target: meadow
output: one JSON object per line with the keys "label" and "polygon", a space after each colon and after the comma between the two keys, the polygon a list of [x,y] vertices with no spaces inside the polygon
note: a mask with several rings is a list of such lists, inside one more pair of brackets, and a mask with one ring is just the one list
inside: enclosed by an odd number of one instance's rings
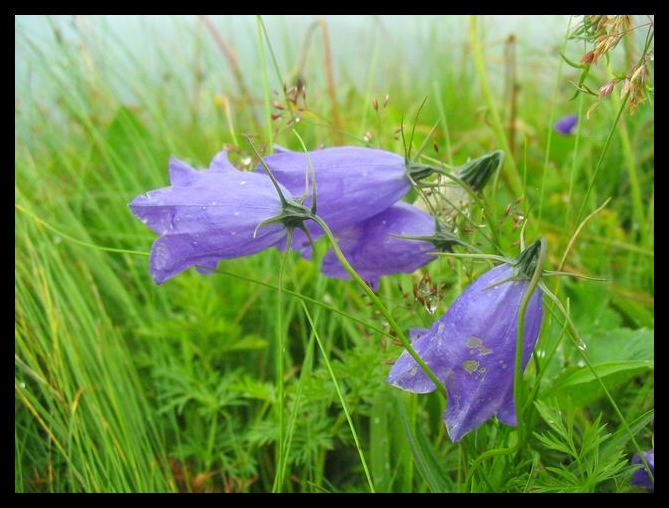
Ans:
{"label": "meadow", "polygon": [[[342,54],[327,19],[316,18],[295,30],[289,17],[267,26],[262,17],[246,16],[244,30],[230,31],[230,16],[140,18],[142,52],[94,16],[39,17],[45,28],[38,34],[26,29],[27,15],[15,19],[15,492],[420,493],[645,493],[634,478],[644,472],[653,480],[654,465],[633,459],[654,446],[654,17],[564,17],[563,36],[555,45],[533,44],[521,31],[492,39],[488,34],[495,16],[433,16],[420,40],[410,47],[377,19],[363,16],[363,29]],[[411,273],[384,275],[373,290],[361,278],[333,278],[321,272],[329,238],[317,240],[311,258],[276,248],[221,261],[210,275],[191,268],[158,285],[152,278],[148,256],[157,235],[133,215],[128,204],[139,195],[169,185],[168,165],[171,155],[201,170],[224,148],[236,168],[250,172],[279,146],[301,152],[343,145],[376,148],[450,172],[497,150],[504,161],[481,191],[464,193],[466,204],[454,211],[454,232],[463,242]],[[410,393],[388,383],[388,374],[406,345],[409,329],[430,327],[478,277],[542,237],[547,245],[542,259],[543,321],[529,364],[521,370],[517,354],[513,390],[518,422],[514,427],[493,416],[454,442],[441,417],[451,401],[441,389],[425,394]],[[402,200],[415,203],[425,198],[425,189],[413,188]],[[436,200],[443,186],[460,184],[431,176]],[[554,127],[567,114],[578,122],[567,130]]]}

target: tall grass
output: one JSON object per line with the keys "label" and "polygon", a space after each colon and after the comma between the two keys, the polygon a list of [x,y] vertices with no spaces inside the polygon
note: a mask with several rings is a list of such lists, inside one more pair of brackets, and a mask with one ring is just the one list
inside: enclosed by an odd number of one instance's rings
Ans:
{"label": "tall grass", "polygon": [[[562,63],[556,48],[535,48],[519,33],[503,42],[485,38],[491,17],[436,17],[421,43],[419,65],[402,65],[402,56],[415,54],[372,18],[357,59],[364,61],[364,76],[352,75],[345,55],[336,54],[328,21],[315,20],[304,33],[276,32],[256,19],[245,19],[242,34],[225,18],[137,18],[147,46],[141,57],[99,17],[41,18],[49,29],[34,34],[16,19],[15,188],[15,492],[629,492],[632,454],[653,447],[654,367],[654,116],[652,100],[631,115],[618,95],[601,103],[585,121],[591,98],[583,95],[569,102],[578,73]],[[490,421],[458,443],[450,442],[441,419],[444,402],[438,395],[415,396],[386,385],[388,366],[401,353],[389,315],[401,330],[428,326],[486,266],[471,259],[441,257],[415,274],[384,277],[374,298],[353,281],[329,279],[319,273],[320,244],[312,261],[274,251],[220,263],[218,273],[206,276],[190,270],[158,287],[149,277],[147,255],[154,236],[128,210],[127,203],[138,194],[167,185],[167,161],[170,154],[203,168],[221,147],[229,146],[234,164],[249,170],[256,148],[265,154],[276,144],[298,149],[340,144],[369,145],[404,154],[400,128],[414,132],[412,154],[423,144],[425,161],[455,166],[491,150],[505,149],[506,163],[470,216],[480,227],[467,232],[467,240],[488,252],[515,257],[523,230],[527,242],[544,235],[549,241],[548,268],[602,281],[564,276],[546,279],[587,348],[583,352],[570,339],[570,324],[550,300],[535,357],[524,378],[527,387],[519,415],[526,433],[521,447],[517,430]],[[563,137],[551,130],[555,118],[573,111],[581,116],[576,136]],[[595,88],[614,70],[614,65],[592,68],[588,83]],[[561,49],[575,59],[584,46],[569,39],[566,19]],[[449,28],[467,37],[444,43]],[[165,25],[179,35],[176,40],[163,37]],[[235,43],[254,49],[236,54]]]}

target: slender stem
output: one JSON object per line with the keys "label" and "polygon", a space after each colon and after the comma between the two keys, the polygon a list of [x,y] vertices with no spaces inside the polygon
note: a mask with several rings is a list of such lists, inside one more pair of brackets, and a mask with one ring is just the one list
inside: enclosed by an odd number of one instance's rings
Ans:
{"label": "slender stem", "polygon": [[[547,243],[545,239],[541,237],[539,252],[535,269],[526,291],[522,298],[519,310],[515,360],[514,383],[514,400],[516,409],[521,406],[520,402],[522,397],[523,379],[523,367],[522,363],[523,357],[524,331],[525,317],[528,305],[541,280],[547,253]],[[524,440],[525,428],[522,418],[517,418],[518,422],[517,428],[519,435],[517,445],[518,449],[522,444]]]}
{"label": "slender stem", "polygon": [[278,426],[277,453],[277,460],[276,458],[277,469],[272,488],[272,492],[280,492],[284,482],[284,474],[286,466],[287,455],[284,445],[284,344],[283,321],[283,282],[285,270],[289,253],[293,230],[289,228],[286,246],[287,246],[280,266],[277,296],[277,321],[275,339],[276,337],[276,347],[275,362],[277,393]]}
{"label": "slender stem", "polygon": [[509,163],[508,171],[502,173],[502,177],[510,192],[515,196],[523,196],[523,190],[522,183],[512,151],[507,138],[489,85],[482,48],[480,41],[476,15],[471,15],[469,24],[470,42],[472,50],[474,63],[483,95],[487,104],[492,121],[492,126],[498,142],[509,155],[507,159]]}
{"label": "slender stem", "polygon": [[594,183],[604,160],[604,157],[607,152],[619,121],[621,117],[629,97],[629,91],[625,96],[619,108],[615,119],[608,134],[593,173],[592,177],[585,194],[582,205],[576,218],[576,223],[579,223],[587,205],[588,198],[592,189],[594,188]]}
{"label": "slender stem", "polygon": [[[271,90],[266,65],[265,42],[267,39],[267,35],[264,23],[261,16],[257,16],[257,20],[259,41],[258,42],[258,47],[260,64],[263,84],[265,109],[267,119],[271,119]],[[268,138],[267,142],[269,146],[273,146],[274,142],[274,135],[271,120],[267,122],[267,132]],[[272,57],[273,56],[272,46],[268,44]]]}
{"label": "slender stem", "polygon": [[325,71],[326,71],[327,91],[331,104],[332,121],[334,128],[335,139],[338,144],[343,144],[342,129],[342,125],[340,116],[334,77],[328,25],[325,19],[319,20],[323,42],[323,55]]}
{"label": "slender stem", "polygon": [[324,231],[337,258],[345,269],[364,291],[384,317],[404,347],[425,373],[432,380],[440,394],[447,400],[447,393],[443,384],[412,347],[410,342],[403,331],[396,322],[391,313],[367,283],[363,280],[352,266],[340,249],[334,236],[328,225],[318,216],[311,217]]}
{"label": "slender stem", "polygon": [[334,385],[334,387],[340,402],[351,432],[357,450],[359,454],[362,466],[371,492],[375,492],[374,484],[366,460],[362,451],[362,447],[349,410],[333,369],[320,337],[317,331],[311,316],[303,300],[301,304],[323,357],[324,361]]}

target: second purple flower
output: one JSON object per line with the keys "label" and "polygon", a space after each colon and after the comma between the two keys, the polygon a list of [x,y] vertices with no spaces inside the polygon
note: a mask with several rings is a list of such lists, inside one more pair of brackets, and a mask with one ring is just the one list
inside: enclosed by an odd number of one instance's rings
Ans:
{"label": "second purple flower", "polygon": [[[502,264],[486,272],[472,283],[453,303],[446,314],[438,320],[428,329],[415,329],[411,331],[412,345],[416,352],[444,385],[448,396],[447,407],[443,417],[449,435],[453,441],[458,441],[467,433],[477,428],[495,415],[505,424],[515,426],[517,422],[514,394],[514,372],[520,305],[529,287],[529,280],[536,267],[540,250],[546,247],[541,239],[525,250],[514,264]],[[437,387],[408,352],[404,350],[389,373],[388,383],[404,390],[416,393],[428,393]],[[537,287],[530,297],[524,320],[522,366],[525,367],[536,344],[543,316],[542,291]]]}

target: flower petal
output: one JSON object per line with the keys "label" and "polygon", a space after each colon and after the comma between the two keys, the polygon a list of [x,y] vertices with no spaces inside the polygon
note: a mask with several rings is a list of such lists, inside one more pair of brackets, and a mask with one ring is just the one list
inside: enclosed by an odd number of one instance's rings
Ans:
{"label": "flower petal", "polygon": [[[399,202],[379,214],[357,224],[336,231],[335,236],[344,255],[361,277],[375,290],[381,276],[402,273],[411,273],[435,259],[435,253],[438,249],[429,241],[402,238],[402,236],[433,236],[435,232],[435,221],[432,216],[414,206],[404,202]],[[351,277],[341,264],[332,250],[325,255],[322,265],[322,273],[332,277],[350,279]]]}
{"label": "flower petal", "polygon": [[[453,303],[446,314],[434,323],[428,331],[412,342],[416,351],[444,384],[448,396],[447,407],[442,416],[452,441],[458,441],[467,433],[477,428],[496,414],[503,424],[516,425],[516,416],[513,390],[519,311],[521,302],[529,286],[528,279],[514,280],[514,266],[503,264],[488,271],[473,282]],[[433,390],[434,386],[405,350],[391,370],[388,381],[395,386],[418,393]],[[537,342],[543,315],[541,289],[536,289],[530,298],[525,316],[522,363],[524,369]]]}
{"label": "flower petal", "polygon": [[[638,487],[648,490],[654,490],[654,479],[651,478],[645,467],[637,470],[633,473],[632,480],[632,484]],[[654,449],[650,449],[645,452],[645,458],[652,473],[654,474]],[[632,461],[632,464],[642,464],[642,459],[638,454],[634,454]]]}
{"label": "flower petal", "polygon": [[[528,280],[513,281],[507,280],[514,275],[511,265],[500,265],[485,273],[470,285],[453,304],[445,316],[441,319],[443,340],[446,344],[445,353],[450,359],[450,368],[444,383],[449,397],[447,408],[443,416],[451,439],[457,441],[470,431],[478,427],[497,413],[504,423],[514,425],[516,421],[513,394],[515,355],[518,329],[518,314],[521,301],[528,286]],[[536,290],[530,299],[525,317],[523,351],[523,369],[528,362],[537,340],[543,314],[540,290]]]}
{"label": "flower petal", "polygon": [[[399,155],[379,149],[349,146],[343,146],[305,152],[299,152],[280,149],[264,158],[264,162],[277,180],[296,196],[308,194],[304,204],[311,207],[312,191],[312,174],[316,182],[317,214],[333,229],[345,227],[378,214],[404,196],[410,188],[404,159]],[[307,225],[315,238],[323,233],[317,225],[311,223]],[[261,163],[257,169],[260,173],[265,171]]]}
{"label": "flower petal", "polygon": [[[150,261],[151,271],[156,282],[161,283],[191,266],[199,265],[213,267],[218,260],[246,256],[276,245],[285,239],[287,229],[280,224],[258,226],[263,222],[278,216],[282,211],[282,205],[275,187],[268,176],[252,172],[239,171],[230,164],[225,153],[219,153],[212,162],[214,168],[198,172],[178,159],[172,158],[169,165],[171,186],[150,191],[135,198],[130,204],[131,211],[146,225],[161,236],[154,242]],[[282,191],[287,199],[293,198],[288,190],[282,187]]]}
{"label": "flower petal", "polygon": [[[422,369],[412,356],[405,349],[393,366],[386,381],[394,386],[413,393],[428,393],[437,389],[434,383]],[[427,329],[414,328],[410,330],[411,344],[415,351],[439,379],[443,380],[448,368],[447,359],[444,353],[444,345],[440,338],[435,338],[432,331]]]}

